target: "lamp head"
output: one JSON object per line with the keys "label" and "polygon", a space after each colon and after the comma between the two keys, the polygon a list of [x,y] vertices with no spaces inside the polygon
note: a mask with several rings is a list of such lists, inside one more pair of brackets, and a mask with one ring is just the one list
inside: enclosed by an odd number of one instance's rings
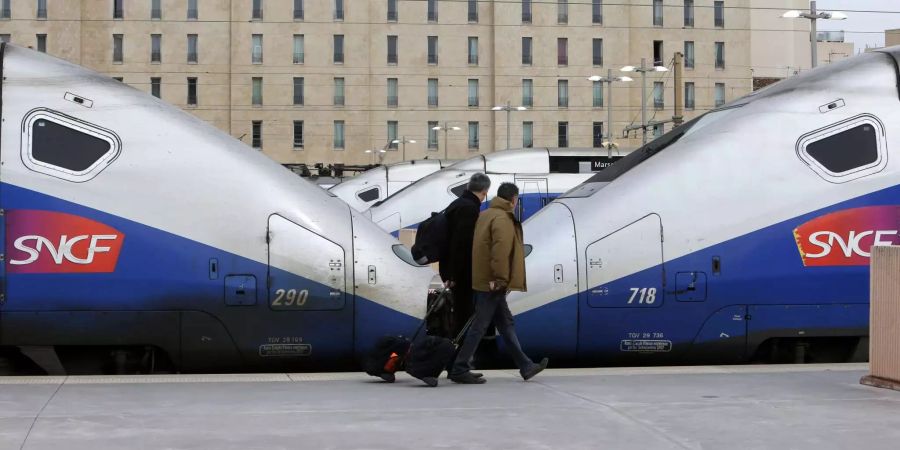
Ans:
{"label": "lamp head", "polygon": [[661,66],[654,66],[652,70],[656,72],[668,72],[669,70],[668,68]]}
{"label": "lamp head", "polygon": [[523,106],[520,106],[516,107],[516,110],[520,111],[524,111],[528,109],[527,108]]}
{"label": "lamp head", "polygon": [[785,18],[797,18],[801,17],[801,12],[797,10],[791,10],[786,12],[780,17]]}
{"label": "lamp head", "polygon": [[625,82],[629,82],[633,81],[633,79],[627,76],[622,76],[624,77],[619,77],[618,76],[617,81]]}
{"label": "lamp head", "polygon": [[845,13],[837,11],[834,11],[829,13],[829,15],[828,19],[835,20],[846,20],[848,17]]}
{"label": "lamp head", "polygon": [[636,66],[625,66],[621,68],[620,71],[625,72],[634,72],[636,68],[634,67]]}
{"label": "lamp head", "polygon": [[504,107],[500,106],[496,106],[491,109],[494,111],[499,111],[504,109]]}
{"label": "lamp head", "polygon": [[594,82],[600,81],[604,79],[605,78],[598,75],[594,75],[587,78],[587,79]]}

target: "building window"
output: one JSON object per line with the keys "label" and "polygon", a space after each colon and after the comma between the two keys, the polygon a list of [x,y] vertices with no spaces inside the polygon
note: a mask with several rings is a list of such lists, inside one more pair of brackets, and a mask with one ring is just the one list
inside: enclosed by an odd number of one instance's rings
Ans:
{"label": "building window", "polygon": [[592,61],[594,66],[603,66],[603,39],[595,38],[592,41]]}
{"label": "building window", "polygon": [[333,60],[334,64],[344,64],[344,35],[333,35]]}
{"label": "building window", "polygon": [[690,110],[695,109],[695,84],[692,82],[685,82],[685,100],[684,98],[685,105],[685,109]]}
{"label": "building window", "polygon": [[532,37],[522,37],[522,65],[532,65]]}
{"label": "building window", "polygon": [[557,14],[558,24],[568,24],[568,0],[557,0]]}
{"label": "building window", "polygon": [[161,20],[161,0],[151,0],[151,20]]}
{"label": "building window", "polygon": [[194,34],[188,34],[187,37],[187,62],[190,64],[194,64],[198,62],[198,35]]}
{"label": "building window", "polygon": [[468,37],[468,65],[478,65],[478,37]]}
{"label": "building window", "polygon": [[715,42],[715,69],[725,69],[725,55],[724,57],[725,46],[724,42]]}
{"label": "building window", "polygon": [[533,106],[533,79],[522,79],[522,106],[529,107]]}
{"label": "building window", "polygon": [[124,19],[124,0],[113,0],[113,19]]}
{"label": "building window", "polygon": [[468,107],[479,107],[479,79],[468,79]]}
{"label": "building window", "polygon": [[257,150],[262,149],[263,142],[262,131],[262,121],[252,121],[252,147]]}
{"label": "building window", "polygon": [[397,149],[399,146],[398,140],[398,121],[387,121],[387,140],[389,149]]}
{"label": "building window", "polygon": [[429,121],[428,124],[427,137],[428,135],[427,144],[427,149],[434,150],[438,149],[438,130],[436,130],[439,126],[437,121]]}
{"label": "building window", "polygon": [[653,126],[652,133],[653,137],[656,138],[660,137],[664,134],[665,130],[665,124],[659,123],[661,124],[656,124]]}
{"label": "building window", "polygon": [[263,20],[263,0],[252,0],[252,20]]}
{"label": "building window", "polygon": [[558,80],[558,107],[563,108],[567,108],[569,103],[568,88],[568,80]]}
{"label": "building window", "polygon": [[157,98],[161,98],[161,77],[151,77],[151,95]]}
{"label": "building window", "polygon": [[197,77],[187,77],[187,104],[191,106],[195,106],[198,104]]}
{"label": "building window", "polygon": [[694,41],[685,41],[684,46],[684,62],[685,68],[692,69],[695,67],[694,45]]}
{"label": "building window", "polygon": [[663,58],[664,60],[664,45],[663,41],[659,40],[655,40],[653,43],[653,51],[654,57],[653,66],[664,66]]}
{"label": "building window", "polygon": [[261,106],[263,103],[263,78],[259,77],[252,77],[252,106]]}
{"label": "building window", "polygon": [[304,128],[304,121],[300,120],[293,120],[293,147],[295,150],[304,149],[304,138],[303,134]]}
{"label": "building window", "polygon": [[593,148],[601,148],[603,143],[603,122],[593,122]]}
{"label": "building window", "polygon": [[427,63],[434,65],[438,64],[438,36],[427,36]]}
{"label": "building window", "polygon": [[252,34],[252,64],[263,64],[263,34]]}
{"label": "building window", "polygon": [[478,0],[468,0],[468,22],[473,23],[477,23],[479,19],[478,16]]}
{"label": "building window", "polygon": [[151,52],[150,59],[152,63],[157,63],[157,64],[161,62],[161,34],[151,34]]}
{"label": "building window", "polygon": [[653,0],[652,10],[653,16],[653,25],[659,27],[663,26],[663,0]]}
{"label": "building window", "polygon": [[694,0],[684,0],[684,27],[694,27]]}
{"label": "building window", "polygon": [[113,63],[119,64],[123,63],[124,39],[122,34],[113,34]]}
{"label": "building window", "polygon": [[[38,19],[47,19],[47,0],[37,0],[36,17]],[[157,2],[160,0],[156,0]]]}
{"label": "building window", "polygon": [[304,103],[304,77],[293,77],[293,105],[298,106],[302,106]]}
{"label": "building window", "polygon": [[592,86],[592,90],[593,96],[592,106],[596,108],[603,107],[604,105],[603,85],[603,81],[594,81]]}
{"label": "building window", "polygon": [[527,121],[523,123],[523,148],[532,148],[534,144],[533,141],[533,122]]}
{"label": "building window", "polygon": [[714,26],[718,28],[724,28],[725,18],[724,1],[714,1]]}
{"label": "building window", "polygon": [[438,22],[438,17],[437,0],[427,0],[427,20],[430,22]]}
{"label": "building window", "polygon": [[339,77],[334,79],[334,97],[333,102],[334,106],[345,106],[345,87],[344,78]]}
{"label": "building window", "polygon": [[0,19],[11,19],[11,6],[10,4],[11,0],[2,0],[2,3],[0,3]]}
{"label": "building window", "polygon": [[341,120],[334,121],[333,134],[334,136],[333,141],[333,145],[335,149],[344,149],[345,141],[344,137],[345,131],[345,121]]}
{"label": "building window", "polygon": [[300,21],[304,20],[304,0],[294,0],[293,5],[293,19],[296,21]]}
{"label": "building window", "polygon": [[293,37],[293,64],[304,64],[305,56],[304,35],[300,34],[299,35],[295,34]]}
{"label": "building window", "polygon": [[725,83],[715,83],[715,107],[719,107],[725,104]]}
{"label": "building window", "polygon": [[387,78],[387,107],[397,107],[399,102],[398,97],[398,78]]}
{"label": "building window", "polygon": [[654,82],[653,91],[654,105],[655,109],[660,110],[665,107],[664,100],[664,82]]}
{"label": "building window", "polygon": [[387,0],[387,22],[398,22],[398,13],[397,4],[398,0]]}
{"label": "building window", "polygon": [[394,35],[388,35],[387,38],[387,64],[398,64],[398,36]]}
{"label": "building window", "polygon": [[569,140],[569,126],[568,122],[558,122],[558,148],[567,148]]}
{"label": "building window", "polygon": [[592,24],[603,24],[602,4],[602,0],[592,0]]}
{"label": "building window", "polygon": [[198,0],[188,0],[187,15],[187,20],[198,20],[199,15],[198,14]]}
{"label": "building window", "polygon": [[438,92],[438,78],[429,78],[427,83],[427,87],[428,107],[437,107],[439,103]]}
{"label": "building window", "polygon": [[113,77],[114,80],[120,82],[120,83],[124,82],[124,78],[122,77]]}
{"label": "building window", "polygon": [[522,7],[521,16],[522,23],[528,24],[532,23],[532,0],[522,0],[521,7]]}
{"label": "building window", "polygon": [[343,0],[334,0],[334,21],[343,21],[345,13]]}
{"label": "building window", "polygon": [[46,53],[47,51],[47,35],[45,34],[37,34],[36,37],[36,43],[37,51],[39,52]]}
{"label": "building window", "polygon": [[468,122],[468,148],[474,150],[479,148],[479,122]]}
{"label": "building window", "polygon": [[568,41],[567,38],[557,38],[558,62],[558,66],[566,66],[568,63],[568,58],[567,45]]}

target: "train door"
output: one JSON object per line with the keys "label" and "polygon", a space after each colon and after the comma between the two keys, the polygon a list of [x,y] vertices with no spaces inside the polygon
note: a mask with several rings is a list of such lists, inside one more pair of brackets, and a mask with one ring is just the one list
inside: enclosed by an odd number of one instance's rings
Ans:
{"label": "train door", "polygon": [[516,212],[516,216],[520,221],[524,221],[543,207],[549,202],[548,193],[548,184],[546,178],[516,178],[515,182],[520,191],[519,197],[519,201]]}
{"label": "train door", "polygon": [[664,302],[664,272],[662,246],[662,225],[660,215],[650,214],[587,246],[585,254],[587,288],[582,294],[579,311],[579,351],[587,355],[620,356],[624,353],[642,354],[671,351],[671,346],[659,321],[661,316],[659,312]]}
{"label": "train door", "polygon": [[273,358],[283,352],[294,353],[298,356],[309,356],[318,363],[325,361],[340,362],[352,357],[353,341],[353,296],[347,293],[347,276],[353,271],[347,269],[347,250],[340,245],[278,215],[271,215],[269,221],[269,250],[268,305],[270,311],[269,334],[273,334],[265,347],[260,347],[260,356],[265,357],[267,352],[272,352]]}

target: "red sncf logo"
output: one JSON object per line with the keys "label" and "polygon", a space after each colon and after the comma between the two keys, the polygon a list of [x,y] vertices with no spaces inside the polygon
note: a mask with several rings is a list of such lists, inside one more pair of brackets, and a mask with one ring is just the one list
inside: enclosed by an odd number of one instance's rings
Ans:
{"label": "red sncf logo", "polygon": [[900,206],[875,206],[844,210],[822,216],[805,223],[793,231],[804,266],[868,266],[872,247],[882,245],[896,245],[900,243]]}
{"label": "red sncf logo", "polygon": [[114,273],[125,234],[109,226],[83,217],[58,212],[35,210],[12,210],[7,213],[7,271],[11,273]]}

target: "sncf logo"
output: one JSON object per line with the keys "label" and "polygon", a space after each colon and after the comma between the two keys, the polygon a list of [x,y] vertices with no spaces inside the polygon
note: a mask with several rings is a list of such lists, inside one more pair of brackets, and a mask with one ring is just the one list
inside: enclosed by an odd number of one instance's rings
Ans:
{"label": "sncf logo", "polygon": [[880,245],[900,245],[900,206],[873,206],[844,210],[822,216],[805,223],[793,230],[804,266],[868,266],[872,247]]}
{"label": "sncf logo", "polygon": [[11,210],[6,214],[7,222],[7,271],[11,273],[105,273],[114,272],[124,238],[124,234],[109,226],[83,217],[57,212],[33,210]]}

